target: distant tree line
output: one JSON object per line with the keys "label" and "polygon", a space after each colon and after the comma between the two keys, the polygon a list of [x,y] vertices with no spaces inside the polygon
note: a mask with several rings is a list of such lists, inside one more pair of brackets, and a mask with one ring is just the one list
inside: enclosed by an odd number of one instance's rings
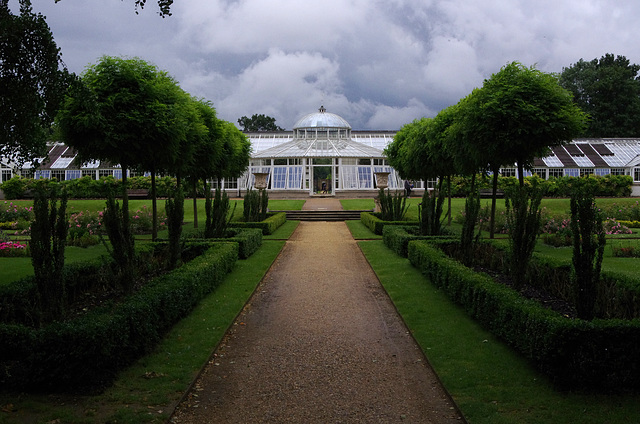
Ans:
{"label": "distant tree line", "polygon": [[563,69],[559,79],[560,85],[568,90],[573,94],[575,103],[590,116],[587,125],[581,136],[598,138],[609,137],[638,137],[640,133],[640,65],[632,64],[625,56],[615,56],[611,54],[606,54],[600,58],[587,61],[581,59],[576,63]]}
{"label": "distant tree line", "polygon": [[256,132],[279,131],[284,131],[284,129],[275,124],[275,118],[261,114],[255,114],[248,118],[247,116],[243,116],[237,120],[244,132]]}

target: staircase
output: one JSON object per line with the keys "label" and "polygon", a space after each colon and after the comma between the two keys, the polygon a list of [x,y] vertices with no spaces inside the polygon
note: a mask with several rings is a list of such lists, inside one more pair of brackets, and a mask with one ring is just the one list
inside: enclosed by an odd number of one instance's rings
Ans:
{"label": "staircase", "polygon": [[278,211],[281,212],[285,212],[287,220],[308,221],[335,221],[356,220],[360,220],[360,212],[371,212],[371,210],[347,210],[349,211],[341,210],[295,210],[293,211]]}

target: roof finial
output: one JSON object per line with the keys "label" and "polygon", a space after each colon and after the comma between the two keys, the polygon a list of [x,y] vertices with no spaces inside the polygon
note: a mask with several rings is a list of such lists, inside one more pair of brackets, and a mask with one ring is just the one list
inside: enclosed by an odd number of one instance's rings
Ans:
{"label": "roof finial", "polygon": [[325,113],[326,109],[325,110],[324,106],[321,105],[320,109],[319,107],[319,112],[321,113]]}

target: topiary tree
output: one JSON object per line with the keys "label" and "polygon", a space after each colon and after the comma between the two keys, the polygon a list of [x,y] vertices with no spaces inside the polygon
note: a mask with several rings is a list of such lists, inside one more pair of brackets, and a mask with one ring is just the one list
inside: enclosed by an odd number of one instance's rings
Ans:
{"label": "topiary tree", "polygon": [[205,194],[205,203],[211,200],[210,188],[207,179],[214,177],[222,172],[223,152],[224,145],[223,134],[223,126],[221,121],[217,119],[215,110],[210,102],[203,100],[196,100],[196,106],[206,130],[202,137],[197,138],[197,141],[194,146],[193,159],[190,163],[185,171],[185,176],[191,185],[194,195],[193,199],[194,219],[194,228],[198,228],[197,198],[198,184],[202,183]]}
{"label": "topiary tree", "polygon": [[[456,116],[456,105],[443,110],[433,119],[423,118],[404,125],[394,138],[393,142],[384,150],[390,164],[403,178],[421,180],[437,179],[438,183],[437,187],[430,192],[426,189],[420,209],[421,230],[423,234],[439,234],[442,227],[441,217],[443,208],[444,196],[443,188],[445,181],[450,189],[450,177],[456,172],[453,157],[453,151],[446,148],[445,144],[449,128]],[[449,199],[449,212],[450,208],[450,197]]]}
{"label": "topiary tree", "polygon": [[490,229],[491,238],[494,232],[495,210],[498,172],[501,166],[517,164],[520,187],[524,185],[524,170],[532,168],[534,158],[547,156],[550,148],[567,142],[580,135],[586,123],[586,115],[573,102],[571,93],[560,86],[556,75],[545,73],[532,67],[527,67],[517,62],[512,62],[485,81],[481,89],[474,90],[460,116],[461,126],[471,141],[467,144],[463,154],[474,157],[483,169],[491,170],[493,177],[493,190]]}
{"label": "topiary tree", "polygon": [[[134,246],[130,225],[127,189],[128,169],[143,167],[154,172],[161,166],[170,167],[187,133],[190,122],[185,113],[188,97],[166,73],[139,58],[127,59],[107,56],[103,56],[97,63],[88,67],[82,75],[81,84],[73,86],[66,98],[56,120],[62,140],[77,151],[80,161],[101,160],[122,165],[122,210],[116,210],[115,200],[106,206],[113,208],[114,219],[121,219],[122,223],[112,222],[115,227],[109,235],[117,238],[111,241],[120,247],[112,251],[127,278],[132,278],[133,263],[129,262],[134,260]],[[157,213],[155,205],[155,179],[151,189],[154,196],[154,239],[157,234]]]}

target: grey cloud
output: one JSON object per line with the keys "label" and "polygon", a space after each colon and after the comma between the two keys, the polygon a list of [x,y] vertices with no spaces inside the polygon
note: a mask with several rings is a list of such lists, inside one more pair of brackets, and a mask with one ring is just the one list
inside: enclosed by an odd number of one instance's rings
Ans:
{"label": "grey cloud", "polygon": [[280,126],[290,128],[298,118],[317,109],[322,102],[328,110],[345,117],[355,129],[393,129],[422,116],[434,116],[440,109],[455,103],[510,61],[517,60],[549,72],[558,72],[581,58],[589,60],[607,53],[624,55],[635,63],[640,63],[640,44],[636,42],[634,29],[640,17],[640,3],[609,0],[495,0],[487,2],[472,2],[461,0],[327,0],[320,2],[303,2],[299,0],[175,0],[172,17],[162,19],[149,7],[136,16],[131,1],[106,0],[42,0],[33,6],[45,14],[66,62],[72,71],[78,72],[104,54],[138,56],[168,71],[192,95],[212,100],[221,118],[234,122],[241,116],[262,113],[274,116]]}

